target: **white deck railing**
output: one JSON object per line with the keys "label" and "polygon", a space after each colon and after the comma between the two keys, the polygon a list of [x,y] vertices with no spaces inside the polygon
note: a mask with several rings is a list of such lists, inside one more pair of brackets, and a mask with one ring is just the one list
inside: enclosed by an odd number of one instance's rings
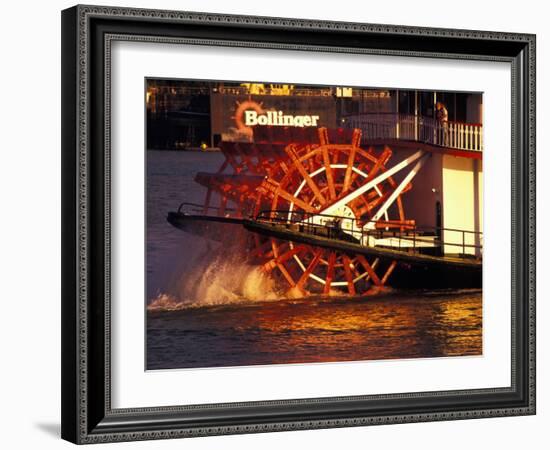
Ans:
{"label": "white deck railing", "polygon": [[395,139],[421,142],[460,150],[483,151],[483,132],[482,125],[456,122],[442,122],[435,119],[426,117],[391,113],[371,113],[367,114],[346,116],[343,123],[346,128],[361,128],[366,139]]}

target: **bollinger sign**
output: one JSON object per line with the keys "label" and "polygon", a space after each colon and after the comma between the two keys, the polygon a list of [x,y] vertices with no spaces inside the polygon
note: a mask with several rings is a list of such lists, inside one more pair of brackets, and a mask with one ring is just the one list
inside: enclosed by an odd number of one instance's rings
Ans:
{"label": "bollinger sign", "polygon": [[300,127],[305,127],[316,126],[320,116],[316,115],[286,115],[281,111],[268,111],[264,114],[260,114],[254,110],[244,110],[245,120],[245,125],[249,127],[257,125],[285,126]]}

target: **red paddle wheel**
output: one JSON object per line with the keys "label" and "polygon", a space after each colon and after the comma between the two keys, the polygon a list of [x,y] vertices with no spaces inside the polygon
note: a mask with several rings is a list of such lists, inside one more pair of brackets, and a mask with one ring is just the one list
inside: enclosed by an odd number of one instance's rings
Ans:
{"label": "red paddle wheel", "polygon": [[[414,226],[414,221],[406,219],[401,196],[412,187],[407,177],[398,183],[386,166],[392,155],[390,147],[361,149],[361,131],[357,129],[347,138],[340,133],[321,128],[317,130],[317,139],[309,138],[288,143],[271,137],[268,142],[252,143],[222,142],[221,147],[225,160],[216,174],[198,173],[195,180],[207,188],[203,214],[239,218],[255,218],[259,214],[278,221],[298,222],[307,216],[320,224],[329,217],[337,217],[341,231],[350,235],[361,229],[403,230]],[[248,255],[267,273],[286,284],[289,290],[299,294],[339,292],[354,295],[364,293],[373,287],[385,285],[398,261],[346,253],[336,250],[250,233]]]}

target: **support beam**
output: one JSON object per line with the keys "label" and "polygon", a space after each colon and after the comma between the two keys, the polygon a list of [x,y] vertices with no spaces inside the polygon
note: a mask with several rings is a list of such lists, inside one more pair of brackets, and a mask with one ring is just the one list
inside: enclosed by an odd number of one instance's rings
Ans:
{"label": "support beam", "polygon": [[381,218],[382,216],[393,203],[396,199],[409,184],[410,182],[419,171],[425,162],[426,158],[421,158],[414,167],[401,182],[386,201],[371,219],[371,222],[375,222]]}
{"label": "support beam", "polygon": [[386,146],[383,151],[378,160],[375,164],[370,172],[366,181],[369,181],[373,179],[380,170],[383,166],[384,167],[387,162],[392,155],[392,152],[390,148]]}
{"label": "support beam", "polygon": [[285,147],[285,151],[288,155],[292,163],[296,168],[314,194],[318,201],[322,204],[326,203],[325,197],[323,196],[314,180],[310,176],[306,169],[304,167],[299,159],[295,149],[295,146],[291,144],[291,145]]}
{"label": "support beam", "polygon": [[325,280],[324,293],[325,294],[329,294],[330,292],[332,282],[334,275],[334,269],[336,258],[336,253],[333,251],[331,251],[328,258],[327,275]]}
{"label": "support beam", "polygon": [[[308,212],[313,212],[316,210],[307,203],[296,197],[291,194],[284,189],[276,182],[270,179],[268,179],[263,181],[260,187],[264,189],[266,192],[274,194],[272,204],[276,205],[277,196],[279,196],[291,203],[295,204],[304,210]],[[271,208],[276,210],[276,207]]]}
{"label": "support beam", "polygon": [[381,281],[382,285],[385,285],[389,277],[395,268],[397,264],[397,261],[395,260],[391,262],[391,263],[383,277]]}
{"label": "support beam", "polygon": [[313,258],[305,271],[304,271],[302,275],[296,284],[296,288],[302,289],[305,283],[310,275],[318,264],[323,250],[319,249],[315,254]]}
{"label": "support beam", "polygon": [[375,285],[381,285],[382,283],[381,281],[375,272],[373,266],[371,266],[363,255],[358,255],[357,258],[358,260],[365,269],[367,272],[370,278]]}
{"label": "support beam", "polygon": [[303,245],[295,245],[293,248],[287,251],[283,254],[271,260],[264,264],[262,268],[266,272],[271,272],[277,265],[285,262],[304,249],[306,247]]}
{"label": "support beam", "polygon": [[269,239],[262,243],[260,241],[259,234],[254,234],[254,243],[256,247],[248,255],[254,257],[265,256],[269,256],[273,254],[271,242]]}
{"label": "support beam", "polygon": [[348,287],[348,290],[351,295],[355,295],[356,293],[355,286],[353,281],[353,277],[351,271],[351,261],[350,259],[347,255],[343,255],[343,261],[344,271]]}
{"label": "support beam", "polygon": [[355,156],[357,147],[353,146],[352,146],[349,153],[347,164],[344,181],[343,192],[347,192],[350,188],[352,179],[351,178],[353,165],[354,165]]}
{"label": "support beam", "polygon": [[296,284],[294,280],[287,270],[283,264],[277,264],[277,266],[280,271],[283,275],[287,281],[291,288],[296,286]]}
{"label": "support beam", "polygon": [[361,144],[362,130],[358,128],[354,128],[352,135],[351,143],[352,147],[360,147]]}
{"label": "support beam", "polygon": [[326,145],[322,147],[323,160],[325,168],[325,173],[326,175],[330,199],[332,200],[336,198],[336,194],[334,182],[333,171],[331,165],[330,158],[328,152],[328,146]]}
{"label": "support beam", "polygon": [[420,158],[424,157],[427,153],[420,149],[419,151],[404,160],[400,163],[359,187],[338,201],[323,210],[319,211],[320,214],[327,214],[329,215],[335,211],[369,190],[378,184],[387,179]]}

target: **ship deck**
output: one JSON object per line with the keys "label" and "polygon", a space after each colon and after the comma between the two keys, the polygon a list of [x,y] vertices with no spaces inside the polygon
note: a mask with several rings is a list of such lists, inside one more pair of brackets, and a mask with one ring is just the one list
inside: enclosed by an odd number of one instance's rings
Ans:
{"label": "ship deck", "polygon": [[[214,216],[185,214],[181,212],[170,212],[167,218],[168,222],[181,230],[222,242],[227,237],[228,227],[241,226],[251,232],[266,236],[354,254],[358,254],[393,260],[412,265],[466,269],[481,272],[482,260],[473,257],[449,256],[451,255],[436,256],[428,254],[381,246],[368,246],[346,239],[323,236],[315,233],[298,231],[294,226],[247,218],[218,217]],[[430,239],[418,237],[419,242]]]}

